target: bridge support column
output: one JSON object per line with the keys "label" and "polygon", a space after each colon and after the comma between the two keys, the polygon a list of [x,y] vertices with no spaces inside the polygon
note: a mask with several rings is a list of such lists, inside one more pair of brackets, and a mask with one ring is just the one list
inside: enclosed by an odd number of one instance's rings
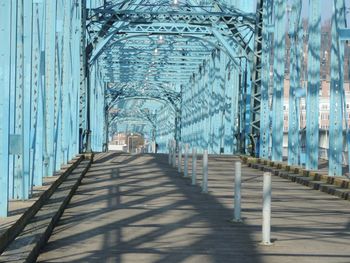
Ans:
{"label": "bridge support column", "polygon": [[308,88],[307,86],[306,115],[307,120],[306,127],[306,169],[311,170],[318,170],[319,146],[319,92],[321,83],[320,82],[320,52],[314,52],[321,49],[321,16],[320,1],[315,0],[311,0],[309,10],[309,32],[308,63]]}
{"label": "bridge support column", "polygon": [[284,73],[285,67],[284,63],[285,49],[285,38],[286,28],[285,24],[286,20],[286,1],[282,0],[278,0],[274,3],[275,13],[275,25],[274,48],[274,83],[273,96],[272,119],[272,161],[282,161],[283,153],[283,101],[284,79]]}
{"label": "bridge support column", "polygon": [[345,28],[345,10],[344,1],[340,1],[334,0],[334,11],[332,18],[332,37],[331,60],[331,74],[330,97],[330,118],[329,141],[329,176],[342,176],[342,167],[343,159],[342,161],[343,145],[343,138],[344,104],[342,96],[344,95],[344,89],[343,85],[344,81],[344,71],[343,67],[344,63],[344,42],[341,41],[339,37],[339,28]]}
{"label": "bridge support column", "polygon": [[1,168],[0,179],[0,217],[6,217],[8,212],[9,188],[9,155],[10,151],[9,146],[10,142],[9,138],[10,130],[10,91],[11,87],[10,80],[10,76],[11,48],[10,41],[4,41],[11,38],[11,2],[7,0],[0,0],[0,38],[2,41],[0,41],[0,85],[1,89],[0,104],[0,123],[1,127],[0,132],[0,164]]}

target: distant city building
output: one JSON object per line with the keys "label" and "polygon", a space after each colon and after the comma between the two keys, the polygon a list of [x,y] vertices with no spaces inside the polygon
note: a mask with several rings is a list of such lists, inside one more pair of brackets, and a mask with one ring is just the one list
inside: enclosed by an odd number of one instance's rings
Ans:
{"label": "distant city building", "polygon": [[[329,130],[330,110],[330,82],[323,80],[321,83],[321,87],[319,93],[319,128],[323,130]],[[285,80],[284,91],[284,131],[286,132],[288,131],[289,109],[289,80]],[[347,113],[346,111],[347,116],[343,116],[347,119],[348,125],[350,125],[350,85],[347,81],[344,85],[345,97],[346,107]],[[306,126],[306,98],[300,98],[300,129],[304,129]]]}

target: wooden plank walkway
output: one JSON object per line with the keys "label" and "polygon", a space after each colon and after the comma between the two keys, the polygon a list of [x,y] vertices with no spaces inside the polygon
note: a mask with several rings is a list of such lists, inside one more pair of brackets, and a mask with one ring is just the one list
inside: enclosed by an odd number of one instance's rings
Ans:
{"label": "wooden plank walkway", "polygon": [[[273,177],[272,237],[275,241],[274,245],[269,247],[260,246],[261,237],[262,179],[260,171],[243,166],[242,212],[244,224],[231,224],[233,201],[233,157],[209,157],[209,194],[202,194],[199,186],[191,186],[189,178],[184,178],[167,164],[167,155],[131,155],[116,153],[99,154],[94,164],[87,174],[38,259],[38,262],[164,262],[168,263],[177,262],[252,262],[256,263],[305,262],[346,262],[350,262],[350,207],[349,202],[288,181],[279,177]],[[201,168],[201,159],[197,166]]]}

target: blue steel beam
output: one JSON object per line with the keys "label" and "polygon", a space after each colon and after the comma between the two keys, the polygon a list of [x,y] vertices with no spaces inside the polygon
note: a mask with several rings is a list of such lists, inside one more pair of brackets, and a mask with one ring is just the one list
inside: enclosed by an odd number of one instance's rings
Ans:
{"label": "blue steel beam", "polygon": [[289,114],[288,125],[289,129],[288,134],[288,165],[299,165],[300,148],[299,129],[300,131],[299,114],[299,99],[297,95],[297,90],[299,89],[301,78],[301,66],[300,64],[301,60],[300,51],[302,47],[302,40],[300,37],[302,29],[301,18],[302,0],[293,0],[291,7],[290,21],[289,28],[289,37],[291,42],[290,47],[291,47],[290,54],[290,78],[289,101]]}
{"label": "blue steel beam", "polygon": [[[16,69],[16,121],[15,125],[16,139],[18,146],[15,150],[15,163],[14,186],[14,198],[24,200],[29,198],[29,184],[30,162],[30,152],[29,148],[30,138],[30,126],[31,80],[31,28],[32,6],[30,1],[29,5],[20,1],[17,4],[17,40]],[[29,20],[29,23],[25,23],[24,19]]]}
{"label": "blue steel beam", "polygon": [[43,134],[44,106],[44,100],[43,93],[44,85],[43,81],[44,55],[44,21],[45,7],[43,1],[33,1],[33,48],[32,61],[33,65],[32,84],[32,103],[31,140],[31,151],[32,155],[31,166],[31,180],[33,186],[41,186],[43,182],[43,159],[42,161],[44,147]]}
{"label": "blue steel beam", "polygon": [[52,176],[54,172],[55,164],[55,106],[55,94],[56,58],[56,25],[57,9],[57,5],[56,1],[45,1],[46,7],[46,14],[45,51],[45,103],[46,101],[45,110],[45,162],[44,160],[45,168],[44,166],[46,176]]}
{"label": "blue steel beam", "polygon": [[320,58],[321,36],[321,12],[320,1],[316,0],[309,0],[309,24],[308,63],[308,79],[306,111],[307,118],[306,129],[306,169],[313,170],[318,170],[319,125],[319,91],[321,83],[320,82]]}
{"label": "blue steel beam", "polygon": [[330,97],[330,118],[329,141],[329,176],[342,176],[342,167],[343,159],[342,161],[343,143],[343,123],[344,119],[343,112],[343,100],[342,95],[344,94],[343,90],[344,72],[343,68],[344,58],[344,42],[341,41],[339,37],[339,29],[345,27],[345,2],[342,0],[334,0],[334,12],[332,16],[332,35],[331,58],[331,74]]}
{"label": "blue steel beam", "polygon": [[261,76],[261,89],[260,124],[260,150],[259,157],[267,159],[270,155],[269,151],[270,139],[270,110],[269,99],[270,77],[270,58],[272,46],[271,34],[269,28],[271,27],[273,14],[272,9],[272,5],[271,1],[263,1],[263,18],[262,41]]}
{"label": "blue steel beam", "polygon": [[[63,160],[61,156],[61,138],[65,134],[71,134],[70,147],[74,148],[74,141],[78,138],[79,92],[80,79],[75,77],[80,75],[80,55],[77,51],[80,46],[81,34],[71,25],[79,20],[79,15],[70,16],[81,12],[81,7],[71,0],[47,1],[38,0],[18,1],[6,1],[0,0],[0,7],[0,35],[7,40],[0,44],[0,55],[2,63],[0,67],[0,81],[2,89],[2,96],[0,100],[1,113],[0,118],[0,161],[4,174],[0,178],[1,184],[0,195],[0,216],[7,216],[8,199],[26,199],[30,197],[33,186],[40,186],[44,175],[52,175],[54,171],[60,169],[60,165],[67,163],[68,159]],[[65,105],[70,111],[71,120],[64,120],[73,124],[70,128],[69,125],[63,126],[62,94],[69,94],[70,105]],[[43,173],[43,164],[48,161],[44,148],[50,153],[52,171]],[[64,37],[68,44],[66,61],[63,54]],[[68,81],[63,80],[63,69],[67,65],[66,76]],[[70,160],[77,152],[77,148],[71,151]],[[62,28],[64,18],[66,27],[64,33]],[[74,83],[71,88],[67,83]],[[81,31],[81,22],[78,23]],[[68,67],[74,65],[72,69]]]}
{"label": "blue steel beam", "polygon": [[30,196],[32,191],[32,181],[30,177],[30,167],[31,159],[34,157],[31,150],[31,115],[32,113],[31,108],[31,104],[33,103],[31,95],[32,95],[32,78],[33,74],[32,69],[32,53],[33,31],[33,0],[23,1],[23,56],[23,86],[22,109],[23,122],[22,125],[22,143],[23,165],[22,198],[27,200]]}
{"label": "blue steel beam", "polygon": [[[10,130],[10,83],[11,43],[10,41],[1,41],[0,44],[0,86],[2,92],[0,98],[0,165],[2,171],[0,175],[0,217],[6,217],[8,213],[9,187],[10,187],[9,178],[9,146],[10,142],[9,138]],[[11,39],[11,2],[7,0],[0,0],[0,39],[5,40]]]}
{"label": "blue steel beam", "polygon": [[274,3],[275,13],[275,24],[274,47],[274,76],[273,99],[272,124],[272,161],[282,161],[283,135],[283,101],[284,79],[284,71],[285,67],[284,60],[285,45],[286,23],[286,2],[283,0],[278,0]]}

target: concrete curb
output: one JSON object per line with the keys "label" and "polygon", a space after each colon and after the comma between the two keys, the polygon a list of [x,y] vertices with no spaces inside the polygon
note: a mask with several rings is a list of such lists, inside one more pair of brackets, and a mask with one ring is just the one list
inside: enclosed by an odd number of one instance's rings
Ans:
{"label": "concrete curb", "polygon": [[[57,182],[56,187],[52,188],[52,192],[46,195],[46,199],[42,198],[39,209],[29,218],[26,221],[23,228],[17,233],[17,238],[10,243],[0,257],[0,262],[35,262],[40,252],[41,247],[46,243],[59,219],[63,213],[65,208],[74,194],[84,176],[90,168],[92,162],[92,158],[80,156],[78,161],[76,162],[60,176],[60,182]],[[81,172],[78,170],[82,169]]]}
{"label": "concrete curb", "polygon": [[30,220],[39,210],[55,191],[58,187],[66,178],[81,162],[84,158],[81,154],[69,162],[71,166],[62,168],[65,169],[55,182],[53,182],[50,186],[45,192],[41,194],[37,201],[24,212],[20,218],[0,235],[0,255],[7,247],[19,234],[27,224]]}
{"label": "concrete curb", "polygon": [[323,174],[313,171],[309,171],[300,167],[294,166],[290,166],[285,163],[277,162],[273,162],[273,161],[245,156],[240,156],[243,162],[249,167],[263,171],[268,171],[275,175],[280,177],[309,187],[315,190],[319,190],[328,194],[334,195],[346,200],[350,200],[350,180],[345,177],[334,177]]}

